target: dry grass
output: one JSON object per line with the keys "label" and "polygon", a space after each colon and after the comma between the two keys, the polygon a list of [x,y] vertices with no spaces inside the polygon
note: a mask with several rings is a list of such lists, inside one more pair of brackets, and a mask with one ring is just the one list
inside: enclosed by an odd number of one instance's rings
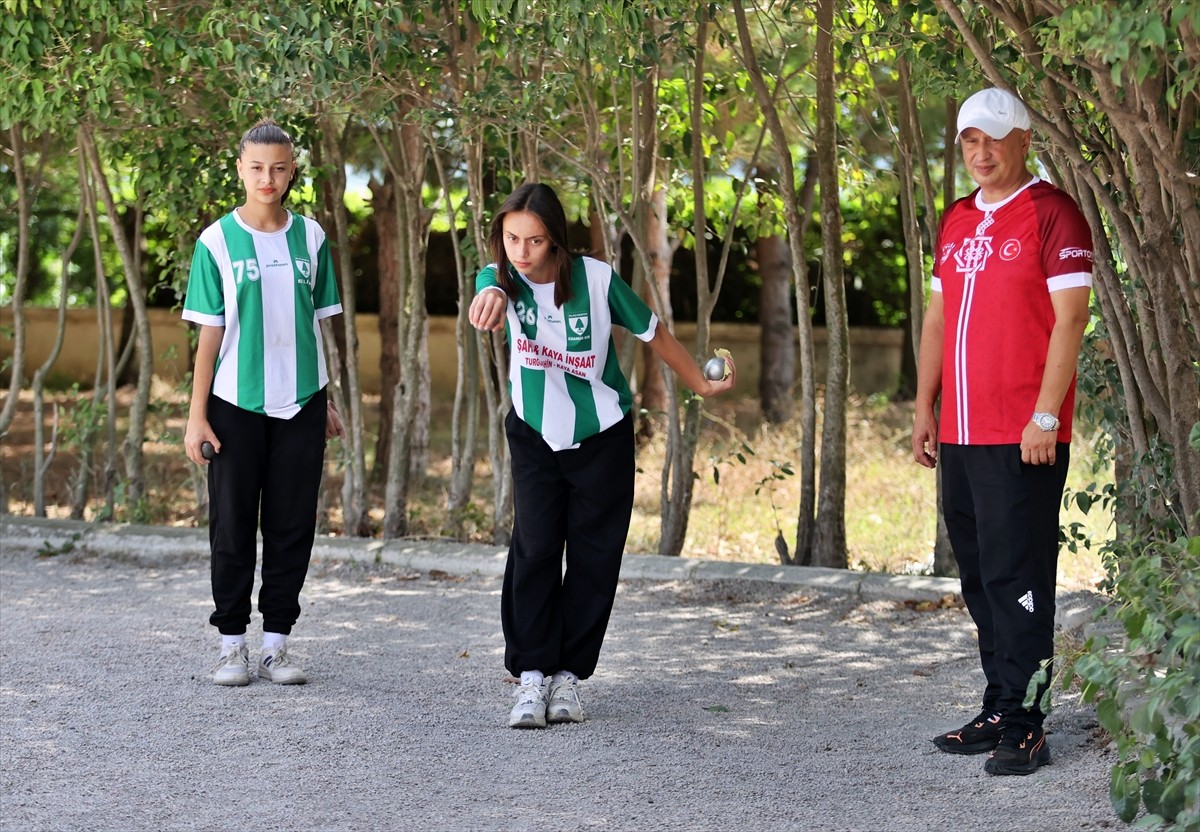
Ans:
{"label": "dry grass", "polygon": [[[774,539],[781,530],[790,548],[794,547],[799,491],[798,476],[779,476],[779,463],[795,464],[801,442],[798,422],[776,427],[754,422],[756,414],[743,409],[716,411],[719,421],[705,426],[697,459],[698,478],[685,546],[687,556],[759,563],[778,563]],[[852,569],[895,573],[924,571],[930,566],[935,538],[936,485],[933,473],[913,463],[910,450],[911,404],[854,401],[850,411],[847,434],[846,533],[849,563]],[[656,439],[639,456],[640,475],[629,551],[656,551],[659,537],[659,482],[664,441]],[[1095,552],[1070,553],[1064,546],[1060,559],[1059,584],[1068,589],[1091,588],[1103,577],[1103,568]],[[1067,488],[1083,488],[1091,479],[1092,449],[1089,440],[1076,436]],[[1096,544],[1111,536],[1111,520],[1094,509],[1087,517],[1073,507],[1062,513],[1063,524],[1080,521]],[[754,452],[742,462],[735,456],[744,441]]]}
{"label": "dry grass", "polygon": [[[755,401],[715,400],[703,427],[695,464],[698,474],[684,553],[688,557],[758,563],[779,563],[774,541],[780,530],[790,547],[794,546],[799,483],[781,467],[795,465],[801,440],[798,422],[776,427],[761,423]],[[935,533],[935,486],[933,473],[912,463],[909,448],[911,405],[853,401],[848,422],[846,529],[849,562],[852,569],[889,572],[920,572],[929,566]],[[187,526],[195,524],[195,470],[183,455],[181,438],[188,401],[178,389],[156,385],[145,453],[149,495],[138,517],[131,517],[127,507],[119,507],[118,519]],[[627,551],[651,553],[658,550],[660,530],[660,482],[665,438],[662,432],[639,449],[637,492]],[[435,412],[428,477],[413,492],[408,511],[413,535],[440,535],[448,477],[449,413]],[[0,447],[12,513],[32,515],[32,414],[27,392],[12,426]],[[78,462],[66,447],[60,449],[47,477],[48,516],[65,518],[69,511],[69,482]],[[1059,584],[1069,590],[1094,586],[1104,573],[1094,553],[1073,554],[1063,548],[1059,572]],[[477,463],[476,495],[467,532],[480,543],[490,538],[490,473],[485,459]],[[1076,438],[1067,488],[1083,488],[1089,481],[1093,452],[1086,438]],[[330,530],[340,530],[337,452],[332,445],[325,502]],[[1094,541],[1103,541],[1112,533],[1109,519],[1094,512],[1086,517],[1073,508],[1063,512],[1063,524],[1080,521]],[[383,525],[383,485],[373,485],[371,518],[376,534]],[[72,402],[66,394],[56,395],[64,427]],[[365,401],[365,412],[375,418],[378,398]],[[373,423],[366,426],[369,436],[377,429]],[[87,517],[95,515],[95,499]]]}

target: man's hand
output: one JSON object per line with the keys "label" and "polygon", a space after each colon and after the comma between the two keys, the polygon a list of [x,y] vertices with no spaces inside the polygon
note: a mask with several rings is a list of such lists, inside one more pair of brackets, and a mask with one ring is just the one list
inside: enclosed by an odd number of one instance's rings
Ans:
{"label": "man's hand", "polygon": [[1044,431],[1030,420],[1026,425],[1023,431],[1020,445],[1022,462],[1033,465],[1054,464],[1056,460],[1056,450],[1058,431]]}
{"label": "man's hand", "polygon": [[916,462],[924,467],[932,469],[936,466],[939,427],[937,419],[931,409],[918,409],[915,416],[912,438],[913,457]]}

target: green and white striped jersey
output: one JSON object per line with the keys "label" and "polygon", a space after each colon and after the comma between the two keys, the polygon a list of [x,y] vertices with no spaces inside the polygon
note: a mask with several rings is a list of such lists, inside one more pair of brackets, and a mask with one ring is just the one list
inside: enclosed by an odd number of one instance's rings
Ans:
{"label": "green and white striped jersey", "polygon": [[[554,451],[577,447],[581,441],[618,423],[631,409],[632,397],[628,383],[621,371],[612,334],[614,323],[627,329],[644,342],[654,339],[658,318],[609,265],[588,257],[573,257],[571,273],[572,298],[561,308],[554,304],[554,284],[535,284],[517,274],[517,298],[508,300],[506,330],[509,347],[509,386],[516,415],[540,433]],[[497,266],[491,263],[476,277],[476,291],[496,287]]]}
{"label": "green and white striped jersey", "polygon": [[233,211],[210,226],[200,235],[192,261],[182,317],[197,324],[224,328],[212,393],[243,409],[284,419],[293,417],[309,399],[329,382],[318,321],[342,311],[325,234],[315,221],[290,212],[285,228],[271,234],[250,228]]}

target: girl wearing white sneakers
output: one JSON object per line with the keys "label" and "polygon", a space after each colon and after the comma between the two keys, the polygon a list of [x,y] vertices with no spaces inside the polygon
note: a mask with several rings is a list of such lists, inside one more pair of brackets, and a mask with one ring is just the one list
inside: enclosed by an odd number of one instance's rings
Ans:
{"label": "girl wearing white sneakers", "polygon": [[509,196],[492,222],[489,243],[493,263],[479,273],[468,319],[479,330],[506,333],[512,408],[505,418],[515,490],[515,517],[502,591],[501,615],[506,644],[505,667],[521,680],[508,724],[515,729],[584,720],[577,684],[595,671],[613,603],[633,505],[635,464],[630,388],[617,363],[612,326],[623,326],[644,342],[696,393],[707,398],[733,388],[735,373],[719,381],[708,380],[684,348],[608,264],[568,252],[566,215],[556,193],[545,184],[526,183]]}
{"label": "girl wearing white sneakers", "polygon": [[241,137],[236,167],[245,191],[244,203],[201,233],[192,261],[182,318],[199,326],[190,410],[185,435],[187,458],[208,468],[209,522],[212,591],[216,608],[209,619],[222,635],[220,658],[212,680],[219,685],[242,686],[251,682],[246,637],[256,565],[256,537],[261,525],[263,551],[262,580],[258,601],[264,631],[258,677],[280,684],[303,684],[307,676],[287,655],[287,638],[300,612],[299,595],[306,576],[315,533],[316,509],[326,438],[345,432],[325,390],[328,380],[319,321],[342,312],[325,234],[316,222],[288,211],[283,204],[298,172],[291,136],[272,120],[261,120]]}

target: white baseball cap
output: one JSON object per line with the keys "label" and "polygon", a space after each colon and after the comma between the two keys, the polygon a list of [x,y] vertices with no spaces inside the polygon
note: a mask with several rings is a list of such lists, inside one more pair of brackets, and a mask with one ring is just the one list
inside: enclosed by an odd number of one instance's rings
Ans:
{"label": "white baseball cap", "polygon": [[957,120],[958,133],[954,142],[959,143],[963,131],[968,128],[976,127],[995,140],[1003,139],[1014,129],[1029,130],[1031,121],[1028,111],[1022,102],[1010,92],[997,88],[990,88],[975,93],[964,102],[959,110]]}

